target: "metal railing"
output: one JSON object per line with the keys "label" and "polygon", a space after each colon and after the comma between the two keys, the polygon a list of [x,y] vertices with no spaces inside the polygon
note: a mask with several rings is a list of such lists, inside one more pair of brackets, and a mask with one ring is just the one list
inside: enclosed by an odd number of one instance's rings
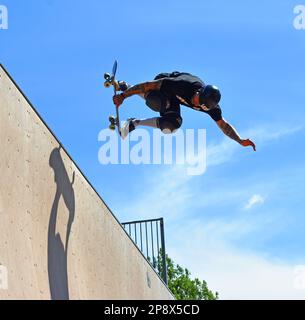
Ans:
{"label": "metal railing", "polygon": [[137,221],[126,222],[122,223],[125,230],[133,241],[141,251],[144,255],[148,261],[153,267],[166,284],[168,284],[167,272],[166,259],[165,242],[164,229],[164,221],[162,217],[158,219],[154,219]]}

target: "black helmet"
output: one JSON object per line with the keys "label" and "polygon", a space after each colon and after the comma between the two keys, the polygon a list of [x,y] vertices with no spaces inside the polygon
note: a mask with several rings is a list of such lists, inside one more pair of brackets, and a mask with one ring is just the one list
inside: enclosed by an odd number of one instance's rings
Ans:
{"label": "black helmet", "polygon": [[217,106],[221,99],[221,94],[219,89],[218,88],[218,87],[211,85],[206,85],[206,86],[202,88],[200,92],[199,101],[201,105],[205,105],[207,108],[211,109]]}

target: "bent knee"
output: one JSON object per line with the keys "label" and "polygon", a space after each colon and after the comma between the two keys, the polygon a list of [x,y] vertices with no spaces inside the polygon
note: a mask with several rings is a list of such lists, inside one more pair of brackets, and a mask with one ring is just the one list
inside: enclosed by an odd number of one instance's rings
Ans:
{"label": "bent knee", "polygon": [[174,116],[164,116],[159,119],[159,126],[162,132],[166,134],[170,134],[176,132],[181,126],[183,121],[181,117],[182,116],[176,115]]}

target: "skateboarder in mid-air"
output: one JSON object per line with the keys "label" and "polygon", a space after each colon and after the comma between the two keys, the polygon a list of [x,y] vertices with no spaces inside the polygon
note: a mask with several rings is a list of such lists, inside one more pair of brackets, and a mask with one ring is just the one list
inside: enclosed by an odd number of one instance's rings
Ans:
{"label": "skateboarder in mid-air", "polygon": [[157,75],[153,81],[147,82],[132,86],[128,86],[125,82],[119,81],[119,89],[123,92],[113,97],[114,104],[118,107],[122,104],[125,99],[134,95],[141,95],[145,100],[147,106],[160,114],[160,117],[142,120],[134,119],[129,119],[121,129],[122,138],[125,138],[128,134],[139,126],[147,126],[160,129],[165,133],[172,133],[182,126],[182,119],[180,109],[180,104],[193,109],[208,114],[217,124],[224,134],[237,142],[244,147],[252,146],[255,152],[257,146],[249,139],[242,139],[235,130],[222,116],[222,111],[219,105],[221,98],[221,94],[218,88],[211,85],[207,85],[199,78],[191,74],[177,71],[170,73],[164,73]]}

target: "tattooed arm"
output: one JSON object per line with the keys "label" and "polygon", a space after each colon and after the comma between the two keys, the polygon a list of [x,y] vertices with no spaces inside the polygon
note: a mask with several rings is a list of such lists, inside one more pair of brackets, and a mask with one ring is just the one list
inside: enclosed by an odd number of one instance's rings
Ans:
{"label": "tattooed arm", "polygon": [[162,82],[162,80],[155,80],[157,81],[152,81],[138,84],[131,87],[122,93],[113,97],[114,102],[117,107],[121,105],[125,99],[133,95],[144,95],[148,92],[154,90],[160,90]]}
{"label": "tattooed arm", "polygon": [[249,139],[247,139],[245,140],[240,137],[234,127],[229,124],[228,122],[223,119],[217,121],[217,123],[219,127],[223,132],[226,135],[237,142],[243,146],[252,146],[254,150],[255,151],[256,151],[256,147],[254,143]]}
{"label": "tattooed arm", "polygon": [[223,132],[226,135],[232,139],[238,142],[239,143],[241,143],[242,140],[234,128],[227,122],[223,119],[218,121],[217,122],[217,123],[219,127]]}
{"label": "tattooed arm", "polygon": [[160,90],[161,84],[162,84],[162,80],[157,80],[155,81],[147,82],[135,85],[131,87],[123,93],[125,97],[126,98],[136,94],[145,94],[150,91],[155,90]]}

